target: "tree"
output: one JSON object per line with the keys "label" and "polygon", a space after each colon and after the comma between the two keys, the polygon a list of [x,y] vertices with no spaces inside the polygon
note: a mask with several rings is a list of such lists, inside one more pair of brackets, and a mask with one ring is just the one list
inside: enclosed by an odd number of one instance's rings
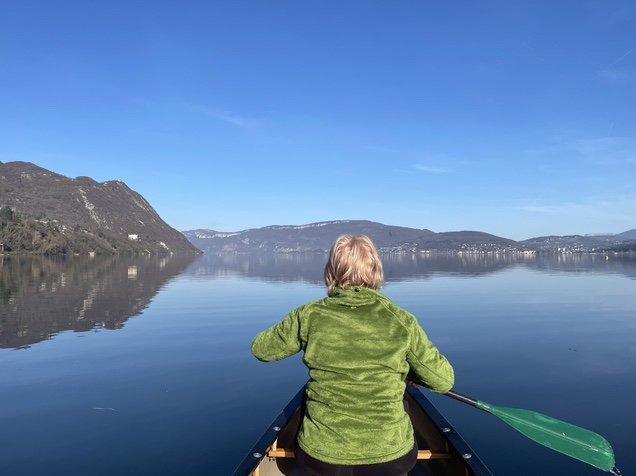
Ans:
{"label": "tree", "polygon": [[10,206],[5,206],[1,208],[0,209],[0,218],[4,221],[12,221],[14,217],[14,213]]}

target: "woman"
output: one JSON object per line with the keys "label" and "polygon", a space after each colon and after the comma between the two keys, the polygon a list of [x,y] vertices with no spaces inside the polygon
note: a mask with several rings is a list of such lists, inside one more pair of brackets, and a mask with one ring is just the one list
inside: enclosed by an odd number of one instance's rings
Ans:
{"label": "woman", "polygon": [[430,341],[414,317],[377,291],[383,284],[382,265],[375,247],[367,236],[342,235],[333,244],[325,270],[328,297],[302,305],[289,313],[283,321],[257,335],[252,344],[252,353],[261,361],[279,360],[304,350],[303,362],[308,367],[310,379],[306,391],[306,409],[297,439],[296,459],[313,475],[399,475],[407,473],[415,464],[417,452],[412,425],[403,403],[406,378],[440,393],[450,391],[454,382],[453,368]]}

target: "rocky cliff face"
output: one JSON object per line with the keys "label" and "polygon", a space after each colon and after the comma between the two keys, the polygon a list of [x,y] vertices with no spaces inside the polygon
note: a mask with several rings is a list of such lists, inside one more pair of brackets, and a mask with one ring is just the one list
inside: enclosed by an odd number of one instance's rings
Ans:
{"label": "rocky cliff face", "polygon": [[88,177],[69,178],[26,162],[0,163],[0,240],[5,250],[44,253],[82,253],[86,252],[109,253],[131,252],[136,253],[194,253],[199,252],[182,234],[165,223],[147,201],[121,181],[116,180],[99,183]]}

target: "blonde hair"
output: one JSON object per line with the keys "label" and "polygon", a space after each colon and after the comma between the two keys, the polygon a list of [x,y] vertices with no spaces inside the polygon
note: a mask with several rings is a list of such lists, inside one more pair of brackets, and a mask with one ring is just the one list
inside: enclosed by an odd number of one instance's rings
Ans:
{"label": "blonde hair", "polygon": [[342,235],[336,239],[331,248],[329,258],[325,268],[324,277],[330,295],[335,287],[360,286],[378,290],[383,284],[383,271],[382,264],[375,247],[370,239],[364,235],[353,236],[349,235]]}

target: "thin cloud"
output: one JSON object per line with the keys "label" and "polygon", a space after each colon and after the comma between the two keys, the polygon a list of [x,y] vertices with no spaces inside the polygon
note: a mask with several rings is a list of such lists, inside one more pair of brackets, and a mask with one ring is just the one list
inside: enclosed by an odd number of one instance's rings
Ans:
{"label": "thin cloud", "polygon": [[609,207],[599,204],[579,203],[565,202],[564,203],[541,205],[530,205],[520,206],[519,210],[526,212],[551,215],[580,216],[593,216],[598,213],[603,209]]}
{"label": "thin cloud", "polygon": [[388,154],[395,154],[399,153],[399,151],[395,149],[387,147],[375,146],[366,146],[365,149],[374,152],[376,152]]}
{"label": "thin cloud", "polygon": [[599,75],[602,79],[611,84],[630,82],[634,78],[634,74],[630,72],[625,71],[611,70],[604,70],[599,73]]}
{"label": "thin cloud", "polygon": [[413,168],[421,172],[435,174],[443,174],[451,172],[448,169],[439,167],[425,165],[419,164],[414,164]]}
{"label": "thin cloud", "polygon": [[623,226],[633,226],[633,217],[636,216],[636,195],[624,195],[622,196],[601,198],[593,197],[589,197],[580,202],[566,202],[540,205],[534,204],[524,205],[517,207],[518,210],[529,213],[555,216],[570,217],[586,217],[592,222],[596,221],[601,222],[606,222],[613,221],[617,223],[623,223]]}
{"label": "thin cloud", "polygon": [[611,84],[625,83],[631,81],[635,78],[633,71],[625,67],[622,63],[632,54],[633,50],[631,49],[626,52],[614,60],[604,68],[599,71],[598,74],[603,80]]}
{"label": "thin cloud", "polygon": [[633,139],[620,137],[602,137],[598,138],[578,140],[570,144],[570,149],[575,151],[584,158],[595,162],[609,164],[613,163],[630,162],[636,154],[636,144]]}
{"label": "thin cloud", "polygon": [[571,212],[575,206],[571,204],[561,204],[559,205],[545,205],[541,206],[537,205],[527,205],[518,207],[519,210],[525,212],[545,214],[562,214]]}
{"label": "thin cloud", "polygon": [[632,137],[609,136],[599,137],[577,139],[559,140],[553,144],[542,148],[530,149],[523,150],[523,153],[531,156],[550,157],[561,157],[576,158],[600,165],[615,165],[623,163],[633,163],[636,153],[636,142]]}
{"label": "thin cloud", "polygon": [[631,49],[625,53],[620,56],[607,66],[604,69],[605,71],[610,69],[616,66],[620,63],[626,58],[630,55],[632,54],[633,50]]}
{"label": "thin cloud", "polygon": [[236,114],[223,109],[211,108],[206,106],[189,104],[185,106],[191,110],[201,113],[205,115],[225,122],[238,127],[249,129],[256,127],[259,124],[257,120]]}

